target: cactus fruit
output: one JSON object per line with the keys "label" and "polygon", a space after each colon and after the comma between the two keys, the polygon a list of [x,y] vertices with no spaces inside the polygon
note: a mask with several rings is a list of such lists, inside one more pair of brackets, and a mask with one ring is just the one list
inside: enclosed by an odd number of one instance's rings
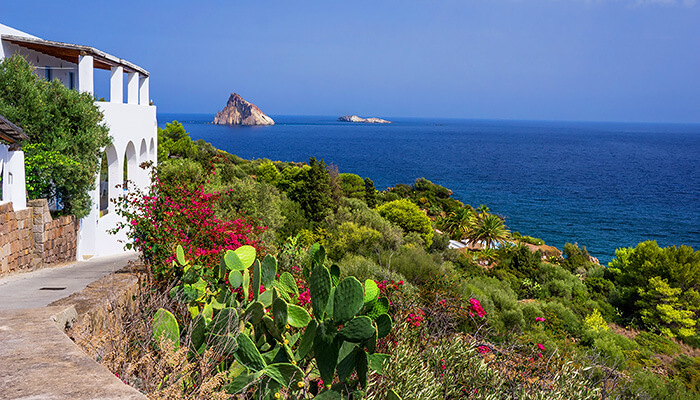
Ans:
{"label": "cactus fruit", "polygon": [[337,324],[341,324],[351,319],[361,310],[364,303],[364,297],[363,288],[360,282],[354,277],[348,277],[344,279],[337,285],[334,296],[334,300],[333,319]]}
{"label": "cactus fruit", "polygon": [[361,317],[356,317],[347,322],[344,327],[339,330],[338,334],[345,340],[349,342],[358,343],[371,338],[377,331],[369,317],[365,316],[359,316]]}
{"label": "cactus fruit", "polygon": [[331,284],[330,272],[323,266],[318,266],[312,270],[310,277],[310,296],[314,315],[318,320],[322,320],[324,317],[326,307],[330,298]]}

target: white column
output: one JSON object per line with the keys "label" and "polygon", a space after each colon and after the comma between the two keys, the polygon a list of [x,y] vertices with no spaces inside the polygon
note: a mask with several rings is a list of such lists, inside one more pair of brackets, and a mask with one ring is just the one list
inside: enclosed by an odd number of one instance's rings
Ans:
{"label": "white column", "polygon": [[142,105],[149,105],[149,78],[150,77],[146,76],[140,79],[139,92],[140,90],[140,100],[139,104]]}
{"label": "white column", "polygon": [[110,102],[115,103],[123,103],[123,66],[118,66],[116,67],[111,67],[110,88]]}
{"label": "white column", "polygon": [[78,88],[80,92],[87,92],[94,95],[94,90],[93,69],[94,67],[93,56],[89,55],[82,55],[79,57],[78,72]]}
{"label": "white column", "polygon": [[128,83],[127,104],[138,104],[139,74],[136,72],[129,72],[128,75]]}

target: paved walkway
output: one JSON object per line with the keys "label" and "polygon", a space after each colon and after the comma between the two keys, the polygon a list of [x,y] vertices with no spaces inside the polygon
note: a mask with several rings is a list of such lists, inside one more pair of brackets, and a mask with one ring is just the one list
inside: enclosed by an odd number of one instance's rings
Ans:
{"label": "paved walkway", "polygon": [[110,256],[94,257],[89,260],[76,262],[58,267],[51,267],[29,272],[19,273],[5,277],[0,277],[0,310],[9,310],[28,309],[44,307],[55,301],[68,296],[83,289],[89,284],[126,266],[129,260],[137,260],[138,256],[135,252]]}
{"label": "paved walkway", "polygon": [[[146,400],[145,396],[133,388],[124,384],[108,370],[82,351],[63,331],[65,324],[76,317],[76,308],[73,304],[45,307],[50,303],[83,289],[90,283],[126,266],[129,260],[136,259],[136,255],[132,254],[96,258],[86,261],[0,278],[0,398],[16,400],[75,400],[100,399],[104,400],[121,399]],[[114,284],[118,285],[119,279],[114,279]]]}

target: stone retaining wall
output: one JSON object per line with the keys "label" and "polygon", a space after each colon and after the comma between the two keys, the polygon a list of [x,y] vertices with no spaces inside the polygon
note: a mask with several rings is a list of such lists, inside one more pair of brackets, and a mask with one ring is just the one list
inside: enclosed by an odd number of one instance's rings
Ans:
{"label": "stone retaining wall", "polygon": [[0,275],[6,273],[15,271],[36,269],[48,265],[76,260],[77,236],[78,224],[74,216],[64,216],[55,220],[51,217],[46,199],[29,200],[27,209],[15,211],[11,202],[0,205]]}

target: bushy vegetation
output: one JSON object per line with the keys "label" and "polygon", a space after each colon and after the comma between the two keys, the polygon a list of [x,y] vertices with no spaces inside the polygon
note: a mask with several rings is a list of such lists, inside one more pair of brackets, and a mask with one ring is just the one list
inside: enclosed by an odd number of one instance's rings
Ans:
{"label": "bushy vegetation", "polygon": [[100,167],[99,159],[102,149],[111,143],[107,126],[102,122],[103,116],[90,94],[68,89],[57,80],[50,82],[41,79],[34,73],[33,68],[22,56],[16,55],[0,61],[0,114],[20,127],[29,138],[22,146],[25,156],[25,165],[27,180],[27,194],[30,199],[45,198],[55,201],[61,214],[72,214],[79,218],[86,216],[92,207],[89,191],[95,188],[95,177]]}
{"label": "bushy vegetation", "polygon": [[[211,347],[218,358],[219,392],[246,398],[337,398],[404,399],[591,398],[643,399],[650,398],[698,398],[700,358],[696,358],[697,269],[700,253],[686,247],[661,249],[653,241],[618,251],[609,268],[599,265],[582,246],[567,244],[562,253],[549,253],[541,240],[509,232],[504,220],[482,205],[476,209],[452,199],[449,190],[424,179],[378,192],[369,178],[342,173],[313,158],[306,164],[261,160],[244,160],[212,148],[207,143],[190,141],[185,150],[167,150],[172,156],[157,167],[157,181],[147,196],[128,200],[121,212],[131,221],[125,226],[162,286],[175,285],[173,295],[183,306],[169,309],[178,325],[187,328],[172,337],[182,344],[191,343],[196,329],[221,346]],[[362,318],[370,336],[381,328],[372,300],[392,322],[393,329],[385,337],[341,343],[342,332],[353,318]],[[335,307],[352,301],[333,296],[345,281],[362,291],[363,305],[345,319],[334,320]],[[339,302],[324,308],[310,282],[320,273],[329,274],[331,297]],[[234,256],[245,244],[257,247],[258,260],[238,269]],[[238,317],[225,337],[213,330],[220,314]],[[166,383],[184,397],[197,391],[181,381]],[[469,249],[446,249],[448,239],[467,241]],[[295,326],[289,310],[297,310],[305,323]],[[188,357],[194,363],[203,355],[196,344]],[[174,263],[178,244],[184,250]],[[197,376],[188,377],[195,382],[207,380]]]}

